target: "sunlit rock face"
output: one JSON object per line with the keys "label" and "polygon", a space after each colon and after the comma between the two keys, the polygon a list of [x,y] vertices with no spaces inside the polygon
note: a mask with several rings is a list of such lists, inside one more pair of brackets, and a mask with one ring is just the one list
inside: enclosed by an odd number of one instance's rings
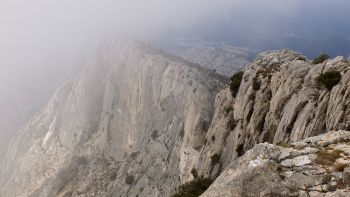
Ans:
{"label": "sunlit rock face", "polygon": [[186,49],[178,53],[180,57],[181,57],[192,62],[197,63],[203,67],[213,71],[219,74],[224,76],[231,77],[235,73],[245,68],[249,63],[249,57],[254,53],[247,49],[228,46],[227,45],[220,47],[216,47],[208,46],[202,45],[204,46],[198,46]]}
{"label": "sunlit rock face", "polygon": [[204,144],[205,136],[213,117],[215,94],[224,87],[222,77],[158,50],[134,41],[119,40],[111,43],[99,50],[88,62],[86,68],[75,80],[69,81],[59,88],[48,105],[37,114],[19,133],[16,139],[11,145],[2,170],[1,196],[78,196],[82,194],[86,196],[108,196],[113,194],[117,196],[169,196],[177,186],[191,178],[190,171],[198,159],[200,150]]}

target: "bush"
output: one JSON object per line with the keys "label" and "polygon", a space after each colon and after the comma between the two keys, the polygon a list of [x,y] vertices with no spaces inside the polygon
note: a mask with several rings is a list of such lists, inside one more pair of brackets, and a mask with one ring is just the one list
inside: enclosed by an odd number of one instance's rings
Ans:
{"label": "bush", "polygon": [[135,179],[134,176],[130,175],[127,175],[125,179],[125,183],[128,185],[129,185],[133,184]]}
{"label": "bush", "polygon": [[117,177],[117,173],[118,172],[114,171],[110,174],[110,177],[109,177],[111,181],[115,181]]}
{"label": "bush", "polygon": [[235,121],[233,117],[232,118],[231,117],[227,123],[227,129],[229,129],[231,131],[235,129],[237,125],[237,121]]}
{"label": "bush", "polygon": [[196,169],[194,167],[191,171],[191,173],[196,180],[198,177],[198,173]]}
{"label": "bush", "polygon": [[211,166],[215,166],[216,164],[220,163],[220,161],[221,155],[217,154],[215,154],[211,156]]}
{"label": "bush", "polygon": [[243,156],[245,152],[244,151],[244,144],[239,144],[235,150],[237,152],[238,156],[239,157]]}
{"label": "bush", "polygon": [[232,106],[226,106],[224,109],[225,116],[229,114],[230,112],[231,110],[232,112],[233,108]]}
{"label": "bush", "polygon": [[299,56],[296,60],[302,61],[306,61],[306,58],[302,56]]}
{"label": "bush", "polygon": [[173,197],[197,197],[204,193],[211,184],[212,182],[212,180],[208,178],[199,178],[187,183],[186,183],[183,185],[179,186],[178,190],[177,188],[177,193],[172,196]]}
{"label": "bush", "polygon": [[155,140],[158,138],[158,130],[153,130],[152,134],[151,135],[152,139]]}
{"label": "bush", "polygon": [[340,82],[341,78],[341,75],[339,71],[329,71],[321,74],[316,78],[317,82],[323,85],[329,90],[330,90],[336,85]]}
{"label": "bush", "polygon": [[330,56],[326,54],[321,54],[321,55],[313,60],[313,64],[317,64],[322,63],[330,58]]}
{"label": "bush", "polygon": [[241,72],[236,73],[231,77],[230,88],[232,96],[235,98],[240,86],[243,76],[244,72],[243,71],[239,71]]}
{"label": "bush", "polygon": [[260,89],[261,83],[258,79],[254,77],[253,80],[252,84],[253,90],[258,91]]}

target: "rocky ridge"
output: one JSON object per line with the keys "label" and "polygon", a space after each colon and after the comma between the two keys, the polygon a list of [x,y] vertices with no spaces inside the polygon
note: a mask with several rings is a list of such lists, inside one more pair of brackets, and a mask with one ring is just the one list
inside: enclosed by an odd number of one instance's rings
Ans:
{"label": "rocky ridge", "polygon": [[[219,177],[203,196],[213,196],[217,193],[221,196],[253,192],[249,190],[248,184],[237,181],[241,178],[254,179],[258,184],[271,183],[270,189],[262,190],[260,194],[283,195],[289,192],[294,195],[308,195],[309,189],[319,193],[319,185],[330,194],[333,183],[345,178],[343,174],[321,183],[312,181],[328,174],[327,169],[334,170],[334,163],[343,163],[345,173],[347,164],[338,159],[348,160],[347,149],[341,150],[332,164],[328,162],[325,167],[316,162],[318,153],[325,154],[346,145],[349,135],[346,131],[332,132],[313,138],[307,137],[315,136],[334,130],[350,130],[349,123],[349,62],[340,57],[316,65],[302,55],[289,50],[270,51],[260,54],[255,61],[246,68],[238,93],[234,99],[226,83],[226,79],[208,70],[138,42],[122,40],[113,42],[99,50],[90,60],[85,70],[75,80],[66,82],[56,93],[48,105],[23,128],[9,150],[1,171],[0,186],[0,196],[170,196],[176,192],[176,187],[194,180],[196,175],[213,179]],[[341,73],[341,81],[330,90],[317,83],[316,79],[320,74],[334,69]],[[292,182],[304,172],[316,172],[307,177],[310,183],[305,186]],[[346,192],[344,187],[336,186],[337,193]],[[288,182],[289,188],[274,181]],[[328,140],[327,145],[318,143]],[[252,168],[245,168],[252,163]]]}
{"label": "rocky ridge", "polygon": [[[259,143],[267,142],[275,144],[282,141],[287,143],[296,142],[311,136],[315,136],[331,130],[349,130],[350,113],[349,108],[350,100],[349,95],[350,89],[350,63],[340,56],[316,65],[302,55],[289,50],[262,52],[253,63],[245,70],[238,94],[233,98],[229,89],[223,90],[217,95],[215,112],[213,122],[206,135],[207,143],[201,151],[200,162],[197,166],[199,173],[208,176],[217,176],[221,171],[212,169],[225,169],[229,164]],[[342,76],[341,81],[330,90],[317,83],[316,79],[320,74],[332,70],[338,70]],[[213,156],[220,158],[213,168],[211,160]]]}

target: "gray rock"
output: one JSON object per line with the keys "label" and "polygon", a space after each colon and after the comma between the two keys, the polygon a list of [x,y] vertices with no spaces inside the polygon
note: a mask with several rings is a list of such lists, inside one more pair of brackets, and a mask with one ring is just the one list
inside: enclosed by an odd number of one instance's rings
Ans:
{"label": "gray rock", "polygon": [[[207,172],[210,168],[210,155],[220,154],[223,170],[231,162],[259,143],[265,142],[274,143],[284,142],[286,143],[295,142],[333,130],[350,130],[350,113],[348,105],[350,101],[349,95],[350,91],[350,63],[342,58],[337,58],[333,60],[328,60],[321,64],[315,65],[303,56],[290,50],[279,50],[261,53],[246,69],[236,98],[232,98],[229,89],[223,90],[217,97],[217,105],[212,125],[207,134],[207,141],[210,142],[211,136],[216,135],[215,142],[207,144],[202,150],[198,166],[200,172]],[[341,81],[329,91],[316,82],[316,78],[322,73],[332,69],[340,71],[342,76]],[[348,135],[343,135],[343,140],[329,134],[329,138],[335,138],[342,141],[350,139]],[[317,141],[317,145],[328,146],[323,142],[316,138],[308,139]],[[232,107],[231,113],[225,116],[226,107]]]}
{"label": "gray rock", "polygon": [[22,129],[10,148],[1,171],[0,196],[78,196],[84,194],[84,196],[138,196],[168,196],[173,193],[177,186],[193,178],[190,172],[198,160],[200,150],[204,145],[206,133],[210,125],[214,110],[214,101],[217,92],[223,88],[222,78],[214,73],[178,58],[135,41],[118,40],[99,50],[88,62],[86,68],[76,79],[69,81],[59,88],[47,106],[43,109]]}
{"label": "gray rock", "polygon": [[[349,108],[350,80],[349,63],[340,57],[314,66],[301,55],[289,50],[271,51],[260,54],[254,63],[247,67],[237,97],[233,98],[229,89],[225,89],[225,78],[197,65],[134,41],[119,40],[101,48],[90,58],[84,71],[76,78],[63,84],[56,92],[47,106],[40,111],[19,133],[16,139],[12,142],[0,171],[0,196],[172,196],[178,186],[193,180],[192,169],[196,169],[200,176],[218,178],[203,196],[340,196],[347,192],[342,184],[344,173],[340,172],[348,164],[350,132],[330,130],[350,130]],[[331,69],[340,70],[343,79],[331,91],[316,83],[315,79],[321,73]],[[321,150],[326,154],[338,149],[334,161],[323,163],[319,156]]]}
{"label": "gray rock", "polygon": [[[290,148],[286,148],[266,143],[256,145],[253,149],[247,151],[245,155],[234,161],[227,168],[215,181],[206,192],[201,195],[203,197],[213,197],[218,196],[222,197],[241,196],[319,196],[349,196],[350,194],[343,185],[342,178],[334,178],[331,174],[332,171],[326,170],[329,166],[322,165],[313,159],[311,163],[308,158],[313,158],[311,153],[300,156],[291,156],[298,152],[302,151],[302,149]],[[339,138],[336,143],[346,146],[350,146],[347,142],[340,142],[342,138],[348,135],[350,132],[338,131],[340,132],[330,132]],[[327,142],[335,141],[332,139],[328,139],[328,134],[318,136],[320,140]],[[291,155],[290,158],[279,160],[281,155]],[[307,162],[300,162],[304,165],[296,165],[301,161],[309,161]],[[282,165],[286,163],[291,163],[294,165]],[[347,172],[345,169],[343,174]]]}
{"label": "gray rock", "polygon": [[348,186],[350,186],[350,168],[348,167],[344,169],[343,173],[342,177],[343,175],[343,183]]}
{"label": "gray rock", "polygon": [[230,77],[235,73],[245,68],[249,63],[248,56],[252,54],[250,50],[242,48],[233,47],[226,45],[219,47],[206,46],[198,46],[184,50],[179,53],[179,56],[191,62],[200,64],[203,67],[216,72],[219,74]]}

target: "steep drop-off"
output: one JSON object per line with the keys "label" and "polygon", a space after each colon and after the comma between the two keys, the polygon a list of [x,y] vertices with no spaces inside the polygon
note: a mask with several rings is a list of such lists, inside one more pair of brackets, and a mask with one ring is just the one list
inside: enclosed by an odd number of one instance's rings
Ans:
{"label": "steep drop-off", "polygon": [[[333,130],[349,130],[350,122],[350,96],[350,63],[341,57],[318,64],[314,64],[301,55],[289,50],[262,52],[253,63],[246,68],[238,93],[233,99],[229,89],[221,91],[217,97],[214,118],[206,137],[207,142],[201,151],[201,155],[197,166],[200,174],[215,176],[219,173],[218,169],[223,169],[238,157],[242,155],[259,143],[266,142],[272,143],[285,142],[296,142],[311,136],[315,136]],[[320,74],[332,70],[340,71],[342,76],[341,81],[330,90],[318,83],[316,79]],[[219,158],[214,167],[211,159],[214,155]]]}
{"label": "steep drop-off", "polygon": [[210,125],[214,109],[213,105],[216,93],[224,87],[222,82],[225,78],[172,56],[137,42],[136,41],[116,41],[101,49],[91,58],[82,74],[74,80],[66,83],[56,92],[50,103],[25,126],[11,145],[4,165],[2,169],[1,196],[108,196],[113,194],[117,196],[168,196],[173,193],[178,185],[190,180],[190,171],[198,159],[200,150],[204,144],[206,133]]}
{"label": "steep drop-off", "polygon": [[[34,117],[19,133],[16,139],[11,145],[1,171],[0,196],[171,196],[179,186],[194,179],[196,174],[213,179],[218,178],[203,196],[229,196],[247,193],[253,195],[255,186],[240,182],[241,179],[257,181],[257,183],[272,183],[288,176],[290,181],[299,179],[292,174],[298,174],[291,166],[300,161],[299,155],[310,163],[305,164],[324,172],[314,162],[320,150],[328,148],[317,143],[333,139],[324,135],[311,142],[303,141],[308,146],[287,143],[297,142],[309,137],[318,135],[334,130],[350,130],[350,117],[349,106],[350,82],[349,62],[340,57],[318,64],[314,64],[301,55],[289,50],[271,51],[260,54],[254,62],[246,68],[237,96],[233,98],[225,78],[199,66],[137,42],[124,40],[113,42],[100,49],[88,62],[86,68],[76,79],[66,82],[55,94],[48,105]],[[316,77],[330,70],[338,70],[342,76],[340,82],[331,89],[327,89],[317,82]],[[262,184],[260,193],[255,195],[282,195],[289,193],[297,195],[306,189],[287,188],[278,184],[270,190]],[[345,146],[350,135],[344,131],[333,135],[343,136],[332,141],[333,146]],[[309,187],[318,187],[311,175]],[[271,145],[273,143],[292,147],[287,149]],[[348,151],[344,149],[341,157],[345,158]],[[290,187],[300,187],[291,182]],[[253,167],[245,169],[252,162]]]}

